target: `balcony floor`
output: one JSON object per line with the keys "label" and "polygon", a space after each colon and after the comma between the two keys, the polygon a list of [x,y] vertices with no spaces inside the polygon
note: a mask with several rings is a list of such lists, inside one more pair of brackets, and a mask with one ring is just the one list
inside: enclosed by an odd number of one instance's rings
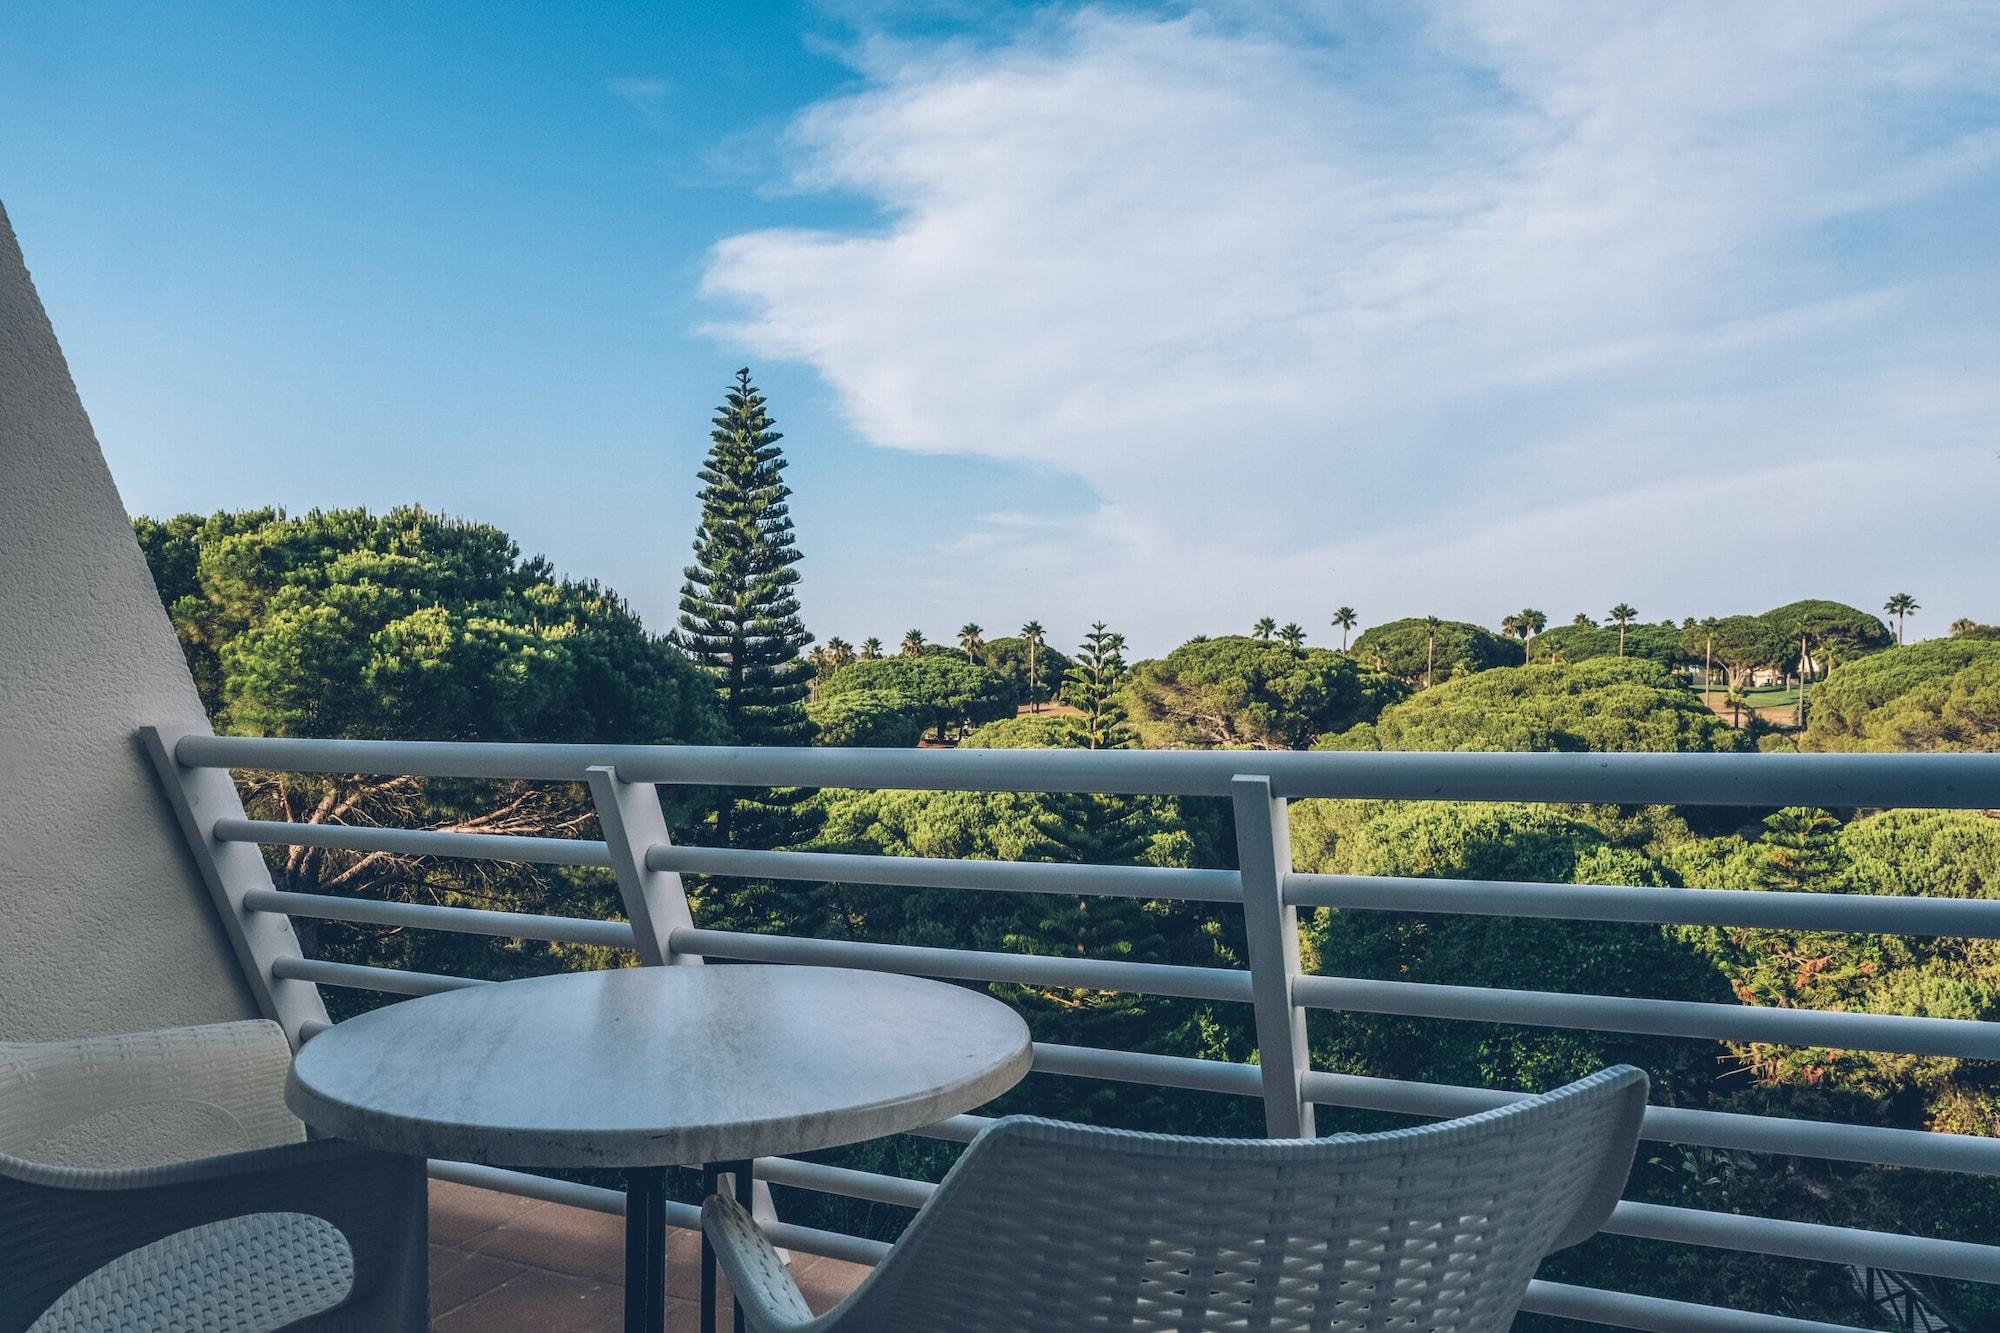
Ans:
{"label": "balcony floor", "polygon": [[[622,1282],[623,1220],[618,1216],[435,1180],[430,1183],[430,1277],[433,1333],[509,1332],[564,1333],[620,1329],[623,1310]],[[695,1333],[698,1322],[698,1244],[693,1234],[677,1229],[669,1234],[669,1303],[667,1325],[672,1333]],[[798,1253],[792,1272],[816,1313],[837,1304],[867,1273],[865,1266]]]}

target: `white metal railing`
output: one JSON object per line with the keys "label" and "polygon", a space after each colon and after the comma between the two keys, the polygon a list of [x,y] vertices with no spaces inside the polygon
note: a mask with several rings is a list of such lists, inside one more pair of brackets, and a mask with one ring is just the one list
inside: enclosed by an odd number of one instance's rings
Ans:
{"label": "white metal railing", "polygon": [[[321,984],[416,995],[485,982],[303,958],[289,924],[296,917],[633,948],[647,965],[693,964],[707,958],[837,966],[950,978],[1133,992],[1250,1004],[1260,1053],[1254,1064],[1037,1043],[1034,1067],[1040,1073],[1258,1097],[1271,1135],[1312,1134],[1316,1104],[1425,1116],[1458,1116],[1504,1104],[1522,1093],[1346,1075],[1309,1068],[1304,1021],[1312,1009],[1729,1041],[1749,1041],[2000,1060],[2000,1024],[1303,975],[1295,913],[1303,906],[2000,939],[2000,902],[1309,874],[1291,870],[1285,802],[1298,797],[1673,805],[2000,808],[2000,755],[1622,755],[852,750],[343,741],[168,735],[146,728],[145,740],[263,1008],[299,1042],[326,1025]],[[1235,818],[1239,870],[1166,869],[733,850],[673,845],[660,812],[659,785],[766,786],[1155,794],[1229,799]],[[682,872],[926,888],[1119,896],[1217,903],[1242,910],[1249,967],[1229,969],[878,944],[702,929],[693,922],[679,878]],[[598,841],[269,822],[245,818],[229,769],[587,783],[606,837]],[[628,915],[624,923],[279,892],[260,853],[266,844],[611,868]],[[2000,1282],[2000,1247],[1626,1201],[1612,1214],[1607,1233],[1957,1280]],[[1642,1133],[1658,1142],[2000,1176],[2000,1139],[1658,1106],[1647,1111]],[[1665,1330],[1825,1330],[1835,1325],[1537,1281],[1525,1309],[1613,1326]],[[772,1182],[908,1207],[928,1197],[929,1184],[788,1159],[769,1159],[758,1174]],[[434,1164],[436,1174],[615,1211],[616,1193],[464,1164]],[[779,1243],[869,1263],[884,1251],[876,1241],[772,1223]],[[985,1122],[965,1114],[920,1132],[962,1143]]]}

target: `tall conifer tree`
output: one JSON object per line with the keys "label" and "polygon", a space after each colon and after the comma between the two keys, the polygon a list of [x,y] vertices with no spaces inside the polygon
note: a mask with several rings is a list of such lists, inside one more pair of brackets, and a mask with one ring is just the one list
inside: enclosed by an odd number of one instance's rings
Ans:
{"label": "tall conifer tree", "polygon": [[[713,421],[712,446],[700,474],[701,517],[680,598],[679,642],[696,664],[713,673],[733,740],[742,745],[806,745],[813,734],[804,707],[812,672],[801,651],[809,643],[796,594],[798,560],[783,474],[787,465],[764,400],[743,368]],[[717,832],[726,843],[772,845],[796,839],[788,812],[798,793],[738,791],[718,809]],[[776,818],[752,817],[742,807],[760,807]]]}

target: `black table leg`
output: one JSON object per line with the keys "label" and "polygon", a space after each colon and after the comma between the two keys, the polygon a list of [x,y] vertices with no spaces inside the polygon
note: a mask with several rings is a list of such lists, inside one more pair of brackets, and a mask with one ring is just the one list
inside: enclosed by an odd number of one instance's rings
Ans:
{"label": "black table leg", "polygon": [[[747,1211],[754,1209],[754,1163],[749,1161],[705,1165],[703,1177],[703,1197],[719,1192],[722,1175],[727,1174],[733,1176],[735,1201]],[[701,1328],[704,1333],[718,1333],[716,1316],[718,1303],[715,1253],[704,1229],[701,1253]],[[740,1302],[733,1302],[733,1326],[735,1333],[747,1333],[746,1319]]]}
{"label": "black table leg", "polygon": [[[746,1211],[754,1211],[754,1162],[748,1160],[735,1164],[734,1181],[736,1202]],[[747,1325],[743,1307],[739,1300],[733,1303],[734,1319],[734,1333],[747,1333]]]}
{"label": "black table leg", "polygon": [[666,1283],[665,1168],[629,1168],[626,1173],[625,1294],[625,1333],[664,1333]]}

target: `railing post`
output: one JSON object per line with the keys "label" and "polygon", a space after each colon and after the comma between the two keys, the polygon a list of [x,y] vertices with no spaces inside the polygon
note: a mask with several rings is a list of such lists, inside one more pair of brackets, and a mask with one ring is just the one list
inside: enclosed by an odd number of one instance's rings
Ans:
{"label": "railing post", "polygon": [[700,964],[699,955],[676,954],[670,943],[673,930],[694,926],[681,877],[677,872],[651,870],[645,862],[651,846],[671,844],[656,786],[650,783],[630,783],[619,778],[612,767],[600,765],[586,769],[596,811],[643,965]]}
{"label": "railing post", "polygon": [[1243,906],[1267,1128],[1270,1137],[1309,1137],[1315,1134],[1313,1107],[1304,1097],[1304,1076],[1309,1067],[1305,1011],[1293,1001],[1293,983],[1300,971],[1296,910],[1284,901],[1285,882],[1292,865],[1285,800],[1273,796],[1268,776],[1236,775],[1230,783],[1243,895]]}
{"label": "railing post", "polygon": [[247,817],[229,770],[183,766],[175,757],[175,748],[183,732],[167,732],[145,725],[139,732],[168,804],[173,810],[261,1014],[279,1024],[295,1049],[308,1037],[328,1025],[328,1015],[316,982],[276,977],[272,970],[275,960],[304,956],[288,915],[249,909],[242,900],[252,890],[274,890],[271,874],[258,844],[217,841],[213,833],[217,821]]}
{"label": "railing post", "polygon": [[[695,925],[679,872],[652,870],[646,863],[650,847],[672,845],[655,783],[630,783],[619,778],[611,765],[594,765],[585,771],[642,965],[700,965],[701,955],[675,952],[670,942],[674,930]],[[751,1212],[761,1223],[778,1221],[768,1183],[755,1181]],[[789,1263],[789,1251],[779,1251]]]}

